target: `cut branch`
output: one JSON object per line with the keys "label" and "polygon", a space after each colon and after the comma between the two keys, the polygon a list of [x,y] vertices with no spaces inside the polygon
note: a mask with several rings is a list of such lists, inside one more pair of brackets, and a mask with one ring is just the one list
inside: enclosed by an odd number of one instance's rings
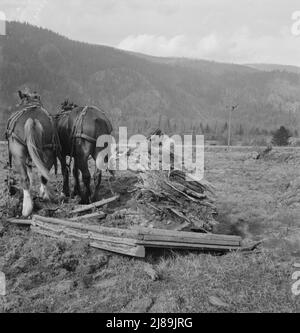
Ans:
{"label": "cut branch", "polygon": [[102,207],[106,205],[119,199],[119,195],[118,195],[108,199],[105,199],[101,201],[88,205],[78,208],[70,212],[70,214],[78,214],[84,212],[85,212],[92,209],[96,209],[100,207]]}

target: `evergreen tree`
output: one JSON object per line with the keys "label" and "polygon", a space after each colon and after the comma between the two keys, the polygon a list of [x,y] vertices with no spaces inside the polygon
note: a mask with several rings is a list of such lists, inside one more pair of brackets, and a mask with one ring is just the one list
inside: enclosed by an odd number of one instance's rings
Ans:
{"label": "evergreen tree", "polygon": [[211,132],[211,130],[208,124],[207,124],[205,128],[205,134],[210,134]]}
{"label": "evergreen tree", "polygon": [[289,144],[289,140],[291,136],[291,135],[288,129],[287,129],[283,126],[281,126],[279,130],[276,131],[273,135],[272,143],[277,146],[286,146]]}
{"label": "evergreen tree", "polygon": [[228,131],[228,123],[226,122],[223,127],[223,129],[222,133],[224,133]]}

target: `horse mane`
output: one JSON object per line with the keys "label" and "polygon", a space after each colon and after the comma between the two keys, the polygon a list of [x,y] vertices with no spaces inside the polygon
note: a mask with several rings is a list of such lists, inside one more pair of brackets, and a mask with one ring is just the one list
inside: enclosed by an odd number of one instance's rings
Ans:
{"label": "horse mane", "polygon": [[70,111],[78,107],[78,105],[73,102],[72,102],[67,99],[61,104],[61,110],[62,112],[69,111]]}

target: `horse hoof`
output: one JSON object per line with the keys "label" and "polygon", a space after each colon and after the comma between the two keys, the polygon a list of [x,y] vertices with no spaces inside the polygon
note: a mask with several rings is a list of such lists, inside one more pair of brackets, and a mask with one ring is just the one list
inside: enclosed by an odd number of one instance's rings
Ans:
{"label": "horse hoof", "polygon": [[28,219],[32,214],[33,208],[29,208],[31,209],[23,209],[22,213],[22,217],[26,219]]}
{"label": "horse hoof", "polygon": [[32,214],[33,210],[33,202],[31,198],[30,193],[28,190],[24,190],[23,201],[22,216],[26,218],[27,218]]}

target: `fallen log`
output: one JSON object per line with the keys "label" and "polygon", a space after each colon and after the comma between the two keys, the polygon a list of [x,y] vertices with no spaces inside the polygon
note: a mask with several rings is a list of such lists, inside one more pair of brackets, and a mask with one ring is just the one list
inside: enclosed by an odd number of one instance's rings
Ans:
{"label": "fallen log", "polygon": [[119,195],[113,197],[112,198],[106,199],[103,200],[89,205],[86,205],[82,207],[76,209],[70,212],[70,214],[77,214],[88,211],[89,210],[94,209],[105,206],[106,205],[119,199]]}
{"label": "fallen log", "polygon": [[145,248],[187,249],[200,250],[229,251],[241,249],[241,238],[236,236],[192,233],[193,232],[179,232],[166,230],[143,228],[130,229],[130,230],[87,225],[80,223],[57,219],[42,217],[38,216],[34,216],[31,228],[33,232],[52,237],[77,241],[84,240],[88,242],[91,246],[117,253],[138,257],[144,257]]}

